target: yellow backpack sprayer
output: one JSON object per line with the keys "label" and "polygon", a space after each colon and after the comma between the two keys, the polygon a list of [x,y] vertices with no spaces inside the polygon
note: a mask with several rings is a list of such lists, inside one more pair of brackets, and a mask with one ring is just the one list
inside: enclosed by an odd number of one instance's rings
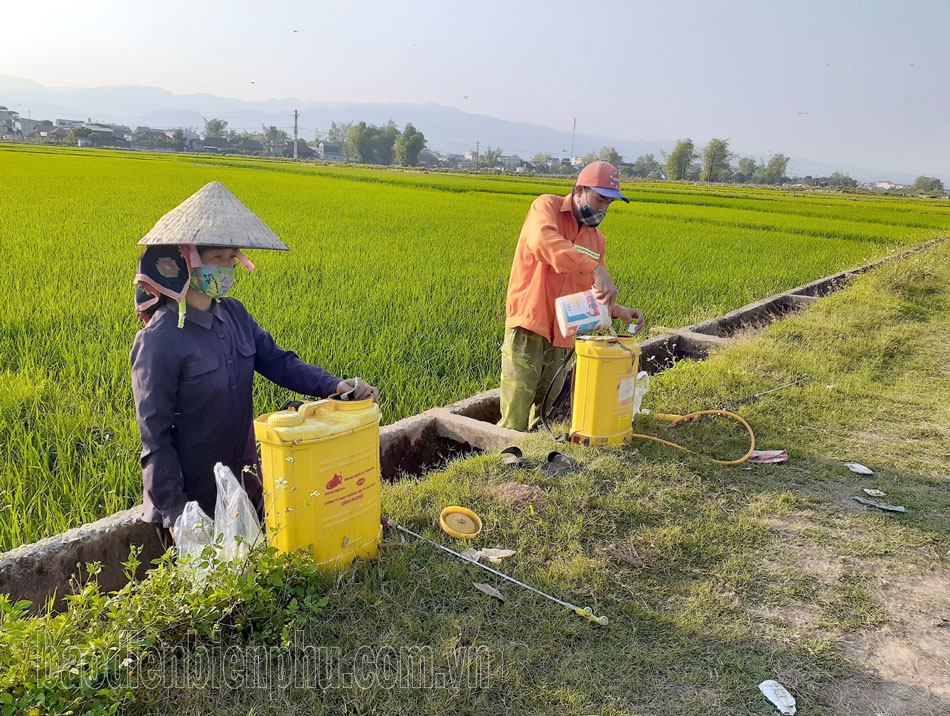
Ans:
{"label": "yellow backpack sprayer", "polygon": [[380,410],[372,400],[328,400],[300,403],[296,410],[283,410],[259,416],[254,422],[255,435],[260,444],[266,508],[268,543],[282,553],[301,549],[311,553],[315,561],[329,569],[345,568],[356,557],[375,558],[381,536],[380,509],[381,485],[379,435]]}
{"label": "yellow backpack sprayer", "polygon": [[[570,430],[562,439],[585,445],[611,447],[623,445],[635,439],[651,440],[687,452],[694,452],[681,445],[653,436],[633,433],[634,399],[637,389],[640,349],[633,336],[589,336],[592,331],[612,328],[607,308],[596,300],[592,290],[556,299],[556,313],[563,335],[575,337],[574,349],[560,366],[546,392],[541,404],[541,420],[546,430],[554,437],[547,423],[546,409],[551,389],[572,358],[576,356]],[[707,415],[722,415],[738,421],[749,432],[750,446],[745,455],[735,460],[710,459],[719,464],[736,465],[746,461],[755,450],[755,436],[747,422],[736,414],[723,410],[704,410],[684,415],[652,414],[654,418],[668,421],[676,425]]]}

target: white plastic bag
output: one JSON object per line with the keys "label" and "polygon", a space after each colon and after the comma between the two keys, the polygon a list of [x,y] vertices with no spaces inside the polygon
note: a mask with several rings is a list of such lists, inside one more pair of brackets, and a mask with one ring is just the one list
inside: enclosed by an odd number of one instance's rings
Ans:
{"label": "white plastic bag", "polygon": [[641,403],[644,396],[649,389],[650,379],[649,374],[645,371],[640,371],[637,376],[636,385],[634,396],[633,415],[635,415],[639,413]]}
{"label": "white plastic bag", "polygon": [[214,536],[214,527],[212,518],[205,513],[196,501],[189,501],[176,521],[174,526],[175,542],[179,559],[189,556],[196,560],[200,556],[204,548],[212,543]]}
{"label": "white plastic bag", "polygon": [[[256,511],[246,492],[237,481],[230,469],[219,462],[213,468],[217,489],[214,520],[205,513],[196,501],[189,501],[175,524],[175,540],[179,559],[190,556],[197,560],[208,545],[214,545],[214,559],[224,561],[238,561],[244,559],[252,548],[263,540],[263,536]],[[239,535],[243,539],[240,543],[236,540]]]}
{"label": "white plastic bag", "polygon": [[[251,548],[257,545],[263,538],[256,511],[246,492],[237,481],[230,469],[219,462],[215,465],[214,470],[217,492],[214,531],[216,538],[220,538],[218,553],[218,559],[231,561],[240,560],[246,557]],[[241,542],[236,541],[238,536],[242,538]]]}
{"label": "white plastic bag", "polygon": [[759,684],[759,688],[763,695],[777,708],[779,712],[785,716],[794,716],[797,712],[796,702],[794,698],[783,685],[776,681],[770,679]]}

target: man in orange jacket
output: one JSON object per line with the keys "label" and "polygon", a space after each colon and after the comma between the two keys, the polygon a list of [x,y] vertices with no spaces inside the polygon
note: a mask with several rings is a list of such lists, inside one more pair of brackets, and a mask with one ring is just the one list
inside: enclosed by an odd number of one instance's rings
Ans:
{"label": "man in orange jacket", "polygon": [[[534,200],[524,222],[513,260],[507,295],[507,314],[502,352],[501,399],[501,426],[519,430],[534,429],[540,420],[541,401],[559,365],[566,357],[574,340],[561,334],[555,318],[555,299],[593,288],[599,301],[608,306],[611,316],[628,324],[636,322],[636,331],[643,327],[643,313],[638,309],[624,307],[616,303],[617,290],[604,265],[605,238],[597,228],[615,198],[630,202],[619,190],[619,176],[616,168],[603,160],[586,165],[579,175],[572,192],[568,196],[542,195]],[[551,393],[556,396],[563,381],[563,373]]]}

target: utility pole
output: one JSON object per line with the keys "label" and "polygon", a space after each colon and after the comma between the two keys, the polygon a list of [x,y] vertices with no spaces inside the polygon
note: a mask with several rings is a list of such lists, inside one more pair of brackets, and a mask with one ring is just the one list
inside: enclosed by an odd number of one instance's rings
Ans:
{"label": "utility pole", "polygon": [[477,174],[478,170],[478,166],[479,148],[479,141],[476,141],[475,162],[475,171]]}
{"label": "utility pole", "polygon": [[296,161],[298,158],[298,111],[294,109],[294,138],[293,155],[293,159]]}
{"label": "utility pole", "polygon": [[576,130],[576,117],[573,120],[572,138],[569,161],[573,166],[574,150],[574,145]]}

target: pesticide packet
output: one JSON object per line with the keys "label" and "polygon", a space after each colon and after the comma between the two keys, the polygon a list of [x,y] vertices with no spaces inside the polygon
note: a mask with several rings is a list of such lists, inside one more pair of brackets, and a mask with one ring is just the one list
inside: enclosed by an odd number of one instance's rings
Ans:
{"label": "pesticide packet", "polygon": [[650,375],[645,371],[640,371],[637,376],[636,381],[636,386],[634,394],[633,416],[639,413],[641,403],[643,398],[649,389],[650,381]]}
{"label": "pesticide packet", "polygon": [[759,689],[768,700],[777,708],[779,712],[785,716],[795,716],[797,709],[794,697],[789,693],[785,687],[775,680],[766,680],[759,684]]}

